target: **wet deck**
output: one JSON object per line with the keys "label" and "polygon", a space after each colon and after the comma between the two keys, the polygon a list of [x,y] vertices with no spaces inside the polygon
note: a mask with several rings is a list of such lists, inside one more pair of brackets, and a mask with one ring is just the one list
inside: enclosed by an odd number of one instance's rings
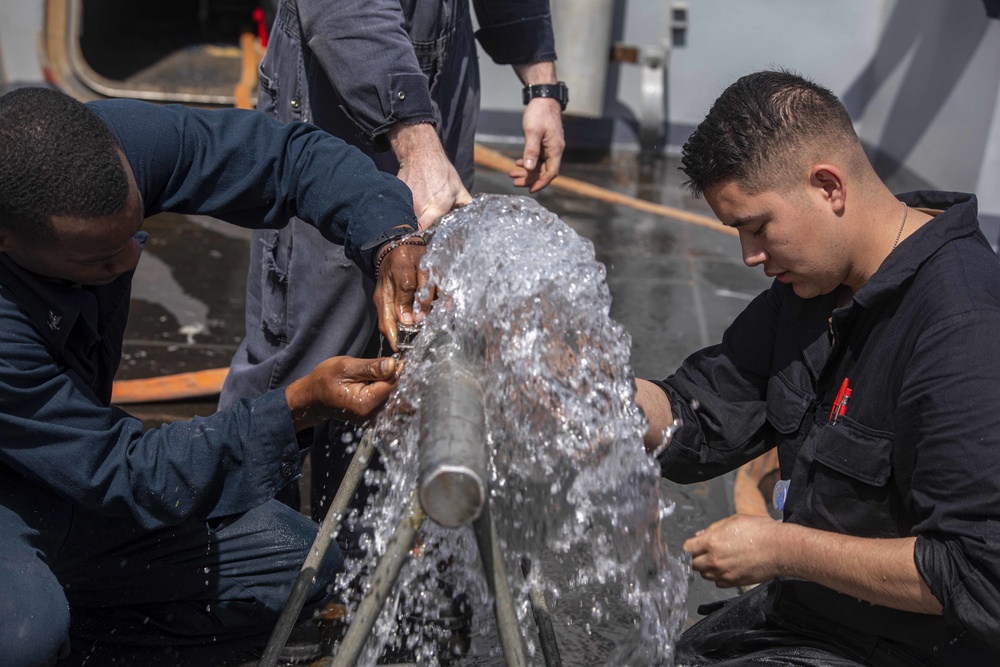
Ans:
{"label": "wet deck", "polygon": [[[719,339],[728,322],[769,282],[761,272],[748,269],[741,262],[738,239],[712,229],[690,225],[666,216],[550,188],[537,195],[539,202],[596,245],[598,259],[606,265],[613,302],[611,315],[632,334],[633,366],[637,377],[658,378],[667,376],[690,352]],[[132,379],[225,366],[243,334],[243,294],[248,257],[250,232],[209,219],[160,215],[145,224],[150,237],[137,273],[120,379]],[[681,191],[675,162],[668,160],[649,170],[639,170],[633,155],[593,162],[564,162],[563,174],[618,192],[712,217],[704,202],[693,200]],[[683,487],[664,481],[665,492],[678,506],[667,526],[669,547],[677,554],[683,541],[701,527],[732,512],[732,481],[731,477]],[[129,406],[130,411],[151,425],[214,411],[214,399]],[[690,619],[697,619],[695,609],[700,603],[733,595],[695,577],[692,581],[688,604]],[[519,194],[504,174],[480,169],[476,192]]]}

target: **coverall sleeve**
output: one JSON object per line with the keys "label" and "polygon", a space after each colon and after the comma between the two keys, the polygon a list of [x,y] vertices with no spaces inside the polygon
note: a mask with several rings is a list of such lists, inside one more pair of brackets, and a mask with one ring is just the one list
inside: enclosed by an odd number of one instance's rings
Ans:
{"label": "coverall sleeve", "polygon": [[474,0],[473,4],[480,27],[476,34],[477,40],[494,62],[501,64],[519,65],[556,60],[556,54],[549,0]]}
{"label": "coverall sleeve", "polygon": [[404,19],[399,0],[340,0],[333,2],[318,0],[298,0],[297,4],[305,45],[317,60],[343,103],[343,109],[370,142],[397,123],[435,122],[435,117],[427,76],[422,72],[409,37],[404,28]]}
{"label": "coverall sleeve", "polygon": [[232,410],[143,432],[141,422],[115,407],[105,406],[76,374],[57,363],[28,315],[9,300],[0,299],[0,318],[4,323],[0,340],[0,463],[88,510],[131,517],[145,528],[152,529],[193,519],[210,519],[248,511],[273,497],[277,488],[299,473],[298,447],[283,389],[275,390],[257,399],[239,401]]}
{"label": "coverall sleeve", "polygon": [[[990,646],[1000,647],[1000,502],[1000,412],[992,402],[1000,386],[1000,348],[996,344],[996,331],[1000,330],[1000,314],[995,309],[973,311],[950,317],[927,331],[918,342],[904,375],[895,437],[902,442],[916,442],[911,481],[912,504],[917,516],[915,562],[922,577],[943,607],[943,613],[950,624],[960,626]],[[893,474],[906,475],[905,468]]]}
{"label": "coverall sleeve", "polygon": [[675,419],[680,419],[680,428],[674,435],[671,443],[659,457],[663,476],[680,483],[692,483],[724,474],[763,453],[774,444],[767,436],[766,399],[780,300],[779,291],[772,288],[755,298],[726,331],[720,344],[700,350],[686,359],[676,373],[658,384],[667,393]]}
{"label": "coverall sleeve", "polygon": [[237,109],[205,110],[172,105],[160,106],[129,100],[108,100],[89,103],[90,107],[110,126],[131,166],[143,199],[146,216],[163,211],[209,215],[248,228],[275,228],[284,226],[293,215],[316,227],[327,240],[344,245],[346,253],[366,272],[372,272],[374,245],[390,230],[401,225],[417,230],[410,191],[400,180],[377,170],[369,158],[355,148],[307,123],[281,124],[258,112]]}

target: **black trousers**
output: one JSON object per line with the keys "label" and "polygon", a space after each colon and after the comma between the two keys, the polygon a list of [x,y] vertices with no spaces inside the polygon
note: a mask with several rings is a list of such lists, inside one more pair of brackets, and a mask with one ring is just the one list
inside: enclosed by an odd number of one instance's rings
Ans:
{"label": "black trousers", "polygon": [[863,665],[882,667],[911,667],[937,664],[892,642],[861,633],[825,619],[818,619],[779,591],[780,584],[771,582],[759,586],[745,594],[717,604],[708,616],[684,632],[677,644],[676,664],[692,667],[707,665],[718,667],[739,667],[763,665],[805,667],[855,667]]}

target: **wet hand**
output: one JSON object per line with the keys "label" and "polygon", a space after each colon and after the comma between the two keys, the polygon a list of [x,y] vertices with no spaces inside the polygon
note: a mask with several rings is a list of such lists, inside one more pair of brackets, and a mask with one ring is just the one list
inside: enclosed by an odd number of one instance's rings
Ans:
{"label": "wet hand", "polygon": [[767,581],[779,575],[780,551],[776,542],[777,534],[785,525],[771,518],[745,515],[732,515],[699,531],[683,544],[683,551],[691,555],[691,565],[702,577],[713,582],[720,588],[749,585]]}
{"label": "wet hand", "polygon": [[359,425],[371,419],[383,405],[397,381],[398,366],[394,358],[362,359],[350,357],[333,357],[322,362],[306,376],[290,384],[285,391],[295,430],[299,431],[314,426],[324,419],[335,418]]}
{"label": "wet hand", "polygon": [[544,188],[558,175],[565,144],[560,105],[558,101],[550,98],[535,98],[526,106],[522,119],[522,125],[525,138],[525,144],[522,157],[516,161],[517,167],[509,173],[515,186],[528,187],[531,194]]}
{"label": "wet hand", "polygon": [[394,351],[398,351],[398,323],[410,325],[423,319],[430,308],[434,293],[428,286],[428,273],[419,269],[420,261],[426,251],[426,246],[402,244],[399,240],[389,243],[382,252],[386,252],[378,266],[374,299],[378,316],[378,327]]}

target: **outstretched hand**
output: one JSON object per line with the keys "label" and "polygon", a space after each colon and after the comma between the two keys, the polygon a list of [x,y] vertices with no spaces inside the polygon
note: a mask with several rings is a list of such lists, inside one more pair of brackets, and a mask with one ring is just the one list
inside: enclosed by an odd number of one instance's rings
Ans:
{"label": "outstretched hand", "polygon": [[769,517],[763,517],[735,514],[710,525],[685,542],[682,549],[692,556],[691,566],[704,578],[715,583],[717,587],[723,588],[761,583],[780,575],[779,558],[776,547],[775,531],[780,530],[783,524]]}
{"label": "outstretched hand", "polygon": [[315,425],[324,419],[333,418],[360,425],[372,418],[386,401],[397,380],[397,361],[390,357],[374,359],[361,359],[341,356],[328,359],[319,364],[313,371],[288,386],[285,393],[296,432]]}
{"label": "outstretched hand", "polygon": [[516,168],[509,172],[515,186],[528,187],[531,194],[544,188],[558,175],[565,146],[560,104],[556,100],[549,98],[535,98],[529,102],[524,111],[522,121],[525,143],[522,157],[516,161]]}

